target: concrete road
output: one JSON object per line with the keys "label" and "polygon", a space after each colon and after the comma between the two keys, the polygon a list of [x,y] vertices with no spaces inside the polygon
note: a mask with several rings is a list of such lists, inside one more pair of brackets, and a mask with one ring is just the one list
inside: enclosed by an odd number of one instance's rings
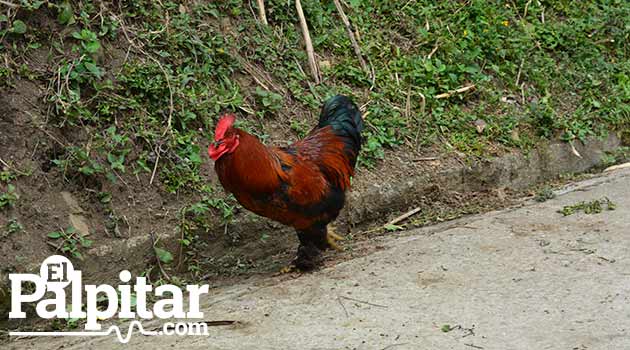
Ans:
{"label": "concrete road", "polygon": [[[120,345],[114,337],[38,339],[34,338],[10,342],[9,346],[18,349],[100,349],[104,348],[163,349],[462,349],[512,349],[535,350],[630,349],[630,170],[621,170],[573,186],[554,199],[543,203],[527,203],[519,208],[472,217],[387,238],[381,243],[385,248],[370,255],[341,263],[333,267],[293,279],[268,281],[265,286],[246,284],[214,291],[204,302],[205,320],[237,320],[235,325],[210,327],[208,336],[143,336],[135,334],[128,345]],[[608,196],[617,206],[616,210],[593,214],[578,213],[565,217],[557,212],[561,207]],[[149,326],[159,327],[160,322],[144,322]]]}

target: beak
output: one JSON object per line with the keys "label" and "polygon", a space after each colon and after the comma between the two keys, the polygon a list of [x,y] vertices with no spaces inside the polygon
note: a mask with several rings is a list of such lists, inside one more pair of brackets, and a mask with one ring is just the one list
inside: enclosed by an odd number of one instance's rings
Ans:
{"label": "beak", "polygon": [[216,148],[220,145],[223,144],[223,140],[217,140],[212,143],[212,144],[214,148]]}

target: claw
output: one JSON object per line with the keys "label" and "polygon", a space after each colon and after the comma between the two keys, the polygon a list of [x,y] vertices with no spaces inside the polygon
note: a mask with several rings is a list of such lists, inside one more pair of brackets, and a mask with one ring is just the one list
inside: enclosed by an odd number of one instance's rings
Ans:
{"label": "claw", "polygon": [[280,274],[286,274],[294,272],[296,272],[299,270],[294,266],[296,265],[291,264],[286,266],[279,270]]}
{"label": "claw", "polygon": [[329,246],[338,251],[343,251],[343,248],[337,244],[337,241],[341,241],[345,239],[341,236],[335,233],[335,228],[333,227],[329,227],[328,226],[326,239],[329,245]]}

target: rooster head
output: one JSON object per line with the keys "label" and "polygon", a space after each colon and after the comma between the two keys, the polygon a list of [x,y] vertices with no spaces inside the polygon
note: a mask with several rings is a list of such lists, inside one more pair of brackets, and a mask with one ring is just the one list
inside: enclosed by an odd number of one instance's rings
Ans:
{"label": "rooster head", "polygon": [[234,131],[233,125],[236,119],[236,116],[232,114],[225,114],[216,125],[214,142],[209,146],[208,151],[209,156],[215,161],[216,161],[224,155],[235,151],[239,144],[239,135]]}

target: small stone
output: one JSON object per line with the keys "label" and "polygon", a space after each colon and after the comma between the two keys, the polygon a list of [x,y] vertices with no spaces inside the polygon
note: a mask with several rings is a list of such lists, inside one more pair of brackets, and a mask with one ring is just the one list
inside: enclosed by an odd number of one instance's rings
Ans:
{"label": "small stone", "polygon": [[84,211],[80,206],[78,202],[74,196],[71,193],[64,191],[60,193],[64,201],[70,209],[70,212],[74,214],[79,214],[84,212]]}
{"label": "small stone", "polygon": [[480,119],[477,119],[474,123],[476,129],[479,134],[482,134],[485,129],[487,125],[487,124],[484,120]]}
{"label": "small stone", "polygon": [[83,236],[86,236],[90,234],[89,230],[89,226],[86,219],[83,215],[79,214],[69,214],[69,219],[71,226],[75,228],[77,232]]}

